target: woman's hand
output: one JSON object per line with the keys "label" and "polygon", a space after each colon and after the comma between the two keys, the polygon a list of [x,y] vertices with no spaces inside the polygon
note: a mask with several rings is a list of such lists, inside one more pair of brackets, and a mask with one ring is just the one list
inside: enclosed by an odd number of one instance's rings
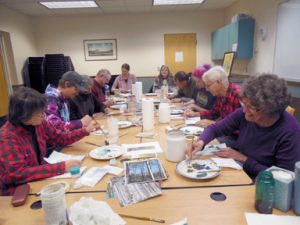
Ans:
{"label": "woman's hand", "polygon": [[92,133],[91,132],[96,130],[100,128],[100,124],[94,120],[92,121],[91,121],[89,125],[85,128],[88,133]]}
{"label": "woman's hand", "polygon": [[188,159],[191,159],[193,156],[197,151],[201,151],[204,145],[204,142],[201,140],[199,140],[199,141],[193,144],[193,147],[191,143],[189,144],[188,145],[186,149],[186,155]]}
{"label": "woman's hand", "polygon": [[247,156],[246,156],[243,154],[229,147],[228,148],[222,149],[216,152],[216,155],[223,158],[232,158],[237,161],[244,163],[245,163],[246,159],[247,161]]}
{"label": "woman's hand", "polygon": [[73,167],[77,166],[80,167],[81,165],[81,161],[75,160],[68,160],[66,161],[65,162],[65,172],[69,172],[72,166]]}

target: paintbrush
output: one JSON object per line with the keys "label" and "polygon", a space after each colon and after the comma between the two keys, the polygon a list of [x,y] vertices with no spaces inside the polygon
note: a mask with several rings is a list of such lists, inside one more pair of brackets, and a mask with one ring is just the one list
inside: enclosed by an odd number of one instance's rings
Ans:
{"label": "paintbrush", "polygon": [[219,172],[222,170],[201,170],[197,171],[198,173],[211,172]]}
{"label": "paintbrush", "polygon": [[95,143],[89,142],[84,142],[87,144],[93,145],[94,146],[101,147],[101,145]]}
{"label": "paintbrush", "polygon": [[[193,149],[193,147],[195,134],[193,132],[191,145],[192,151]],[[188,166],[190,166],[191,158],[193,157],[189,156],[188,160],[187,158],[188,161],[187,162]]]}
{"label": "paintbrush", "polygon": [[[102,128],[100,124],[99,127],[97,130],[99,130],[103,133],[105,140],[105,145],[109,145],[108,138],[106,134]],[[92,116],[93,121],[97,123],[97,121],[96,121],[94,116]]]}
{"label": "paintbrush", "polygon": [[148,217],[143,217],[130,215],[120,214],[119,212],[119,214],[121,217],[125,217],[135,219],[149,221],[151,221],[159,223],[165,223],[165,220],[161,219],[152,218]]}

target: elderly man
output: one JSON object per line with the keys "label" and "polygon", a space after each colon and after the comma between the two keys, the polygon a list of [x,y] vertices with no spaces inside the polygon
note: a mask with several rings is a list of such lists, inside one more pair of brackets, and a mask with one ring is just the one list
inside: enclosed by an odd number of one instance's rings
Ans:
{"label": "elderly man", "polygon": [[102,112],[103,113],[107,112],[107,110],[106,106],[97,99],[92,93],[92,87],[93,81],[90,77],[86,75],[82,75],[84,84],[85,84],[85,91],[80,91],[79,95],[69,101],[70,109],[70,119],[73,120],[79,119],[85,116],[86,115],[92,116],[96,113]]}
{"label": "elderly man", "polygon": [[110,81],[111,77],[111,74],[109,70],[105,69],[100,69],[102,70],[99,70],[95,78],[94,79],[92,87],[92,94],[102,103],[107,106],[111,105],[113,103],[112,99],[106,99],[105,92],[105,84],[106,84]]}
{"label": "elderly man", "polygon": [[[201,120],[198,125],[205,126],[215,123],[214,119],[215,120],[222,119],[235,110],[240,107],[240,87],[234,83],[230,83],[228,80],[227,74],[221,66],[216,66],[205,72],[202,78],[205,84],[206,89],[214,96],[216,96],[215,106],[212,109],[200,112]],[[199,115],[199,112],[188,111],[186,114],[188,116],[195,116]]]}

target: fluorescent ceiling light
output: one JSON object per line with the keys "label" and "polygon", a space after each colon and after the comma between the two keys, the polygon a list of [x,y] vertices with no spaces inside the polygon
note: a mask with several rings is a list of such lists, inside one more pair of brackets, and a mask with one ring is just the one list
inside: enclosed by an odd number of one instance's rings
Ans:
{"label": "fluorescent ceiling light", "polygon": [[153,0],[153,5],[177,5],[194,4],[201,4],[205,1],[203,0]]}
{"label": "fluorescent ceiling light", "polygon": [[50,1],[52,2],[46,1],[40,1],[40,3],[48,8],[53,9],[58,9],[75,8],[94,8],[99,6],[94,2],[96,1]]}

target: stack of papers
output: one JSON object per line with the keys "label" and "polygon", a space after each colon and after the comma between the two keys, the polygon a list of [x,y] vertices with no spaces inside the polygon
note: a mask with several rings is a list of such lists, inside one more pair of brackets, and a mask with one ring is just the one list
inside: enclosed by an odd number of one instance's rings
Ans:
{"label": "stack of papers", "polygon": [[113,177],[109,183],[107,193],[109,198],[113,197],[117,197],[119,200],[121,206],[125,206],[140,202],[145,200],[162,194],[161,190],[159,186],[156,182],[135,183],[129,184],[125,184],[125,180],[124,176],[120,177]]}
{"label": "stack of papers", "polygon": [[225,167],[237,169],[242,169],[242,168],[236,161],[231,158],[211,158],[211,160],[215,162],[219,167]]}
{"label": "stack of papers", "polygon": [[82,161],[84,159],[85,155],[76,155],[66,154],[55,151],[53,151],[51,155],[47,158],[44,158],[44,160],[50,164],[60,163],[61,162],[69,160],[75,160]]}

